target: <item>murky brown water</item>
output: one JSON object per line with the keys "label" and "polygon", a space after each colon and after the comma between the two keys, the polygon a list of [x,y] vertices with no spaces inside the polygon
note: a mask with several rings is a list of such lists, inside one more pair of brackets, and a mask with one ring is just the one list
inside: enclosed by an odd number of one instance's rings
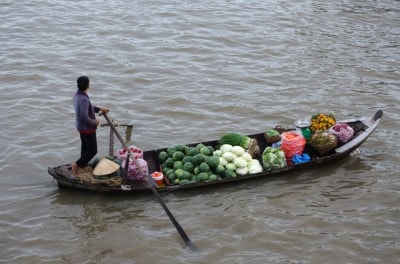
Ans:
{"label": "murky brown water", "polygon": [[[0,232],[0,263],[392,263],[396,263],[400,255],[399,111],[400,88],[400,1],[237,1],[31,1],[21,0],[0,2],[0,91],[1,145]],[[72,99],[77,77],[83,74],[91,76],[91,101],[112,108],[111,116],[121,122],[133,123],[135,144],[146,150],[181,143],[189,143],[215,139],[226,132],[257,133],[277,124],[290,125],[295,120],[321,111],[334,113],[338,119],[372,114],[378,109],[384,109],[384,120],[370,139],[349,158],[326,167],[223,187],[167,194],[163,196],[168,206],[200,251],[193,252],[185,248],[179,235],[153,196],[115,197],[60,190],[47,173],[47,167],[72,161],[79,156],[80,141],[74,126]],[[100,155],[108,152],[108,129],[101,129],[98,134]]]}

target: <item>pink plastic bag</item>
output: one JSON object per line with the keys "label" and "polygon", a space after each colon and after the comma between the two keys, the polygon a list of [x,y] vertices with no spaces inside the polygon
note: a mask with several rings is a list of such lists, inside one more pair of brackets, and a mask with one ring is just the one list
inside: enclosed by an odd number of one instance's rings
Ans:
{"label": "pink plastic bag", "polygon": [[[140,181],[144,180],[144,178],[148,173],[148,167],[147,162],[143,159],[142,159],[138,158],[140,159],[130,160],[128,167],[127,179],[131,180]],[[125,169],[126,160],[123,160],[121,166],[123,172]],[[141,173],[141,172],[137,166],[136,163],[139,165],[143,173]]]}
{"label": "pink plastic bag", "polygon": [[339,142],[343,144],[347,142],[353,137],[354,133],[354,131],[348,124],[344,123],[338,123],[330,128],[329,131],[332,134],[336,135],[338,138]]}
{"label": "pink plastic bag", "polygon": [[[135,159],[143,159],[143,150],[135,146],[130,146],[129,149],[132,155]],[[117,152],[117,157],[122,160],[125,160],[127,155],[127,151],[124,147],[123,149],[119,149]]]}

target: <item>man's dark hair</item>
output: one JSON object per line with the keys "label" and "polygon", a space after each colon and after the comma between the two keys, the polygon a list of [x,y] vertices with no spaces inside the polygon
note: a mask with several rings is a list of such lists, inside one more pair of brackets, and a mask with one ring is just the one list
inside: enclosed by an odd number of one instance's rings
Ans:
{"label": "man's dark hair", "polygon": [[77,80],[77,85],[79,90],[86,90],[89,86],[89,78],[86,76],[80,76]]}

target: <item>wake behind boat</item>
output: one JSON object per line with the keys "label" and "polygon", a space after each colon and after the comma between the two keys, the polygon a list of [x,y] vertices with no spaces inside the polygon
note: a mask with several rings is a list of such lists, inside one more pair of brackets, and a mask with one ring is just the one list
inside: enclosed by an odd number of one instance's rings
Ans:
{"label": "wake behind boat", "polygon": [[[151,185],[156,183],[149,177],[139,176],[144,173],[162,177],[157,186],[157,192],[167,192],[236,182],[288,173],[293,170],[305,169],[315,166],[320,166],[345,157],[361,146],[379,125],[384,112],[380,109],[371,117],[366,117],[337,121],[332,116],[320,114],[314,116],[308,120],[300,120],[296,123],[296,127],[288,128],[276,127],[257,134],[248,135],[230,134],[224,135],[220,139],[184,145],[169,146],[164,148],[144,151],[131,149],[129,155],[124,155],[119,152],[117,156],[110,155],[109,159],[120,165],[120,169],[115,173],[108,175],[93,175],[93,170],[99,162],[96,161],[90,166],[80,171],[77,177],[72,177],[70,164],[66,164],[55,167],[49,167],[48,172],[58,182],[58,186],[93,192],[134,194],[151,191]],[[300,150],[290,153],[295,148],[288,143],[298,139],[303,143]],[[134,164],[131,160],[126,166],[126,156],[136,158]],[[339,134],[344,129],[351,132],[350,137],[343,139],[350,134]],[[113,145],[113,134],[110,138],[110,153]],[[135,177],[135,166],[140,166],[136,172],[141,174]],[[267,135],[271,132],[278,132],[279,137],[275,134]]]}

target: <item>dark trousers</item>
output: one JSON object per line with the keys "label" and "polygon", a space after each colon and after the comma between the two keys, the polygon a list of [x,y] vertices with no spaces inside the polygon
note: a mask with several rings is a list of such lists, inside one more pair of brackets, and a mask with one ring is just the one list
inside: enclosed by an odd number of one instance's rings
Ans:
{"label": "dark trousers", "polygon": [[76,161],[76,164],[81,168],[83,168],[87,166],[90,161],[97,153],[97,142],[96,133],[92,133],[88,134],[80,133],[81,143],[81,155],[80,159]]}

